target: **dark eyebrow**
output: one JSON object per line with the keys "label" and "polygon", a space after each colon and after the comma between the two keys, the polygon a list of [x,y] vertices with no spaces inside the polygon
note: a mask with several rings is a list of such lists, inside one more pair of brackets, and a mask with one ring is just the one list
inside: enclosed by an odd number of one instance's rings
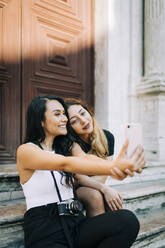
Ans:
{"label": "dark eyebrow", "polygon": [[[84,109],[82,108],[77,112],[79,113]],[[71,120],[73,118],[77,116],[73,116],[69,119]]]}
{"label": "dark eyebrow", "polygon": [[54,112],[64,112],[65,114],[65,110],[58,109],[54,109],[54,110],[51,111]]}

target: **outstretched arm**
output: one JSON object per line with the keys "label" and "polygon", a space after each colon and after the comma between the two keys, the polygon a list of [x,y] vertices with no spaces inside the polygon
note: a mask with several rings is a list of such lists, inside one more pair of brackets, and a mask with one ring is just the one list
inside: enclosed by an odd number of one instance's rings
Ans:
{"label": "outstretched arm", "polygon": [[129,169],[133,171],[145,166],[144,156],[142,148],[137,149],[130,159],[125,159],[125,153],[128,145],[128,141],[123,147],[118,157],[113,161],[104,160],[100,158],[91,159],[84,157],[76,157],[72,156],[70,157],[66,157],[61,155],[49,153],[45,151],[40,149],[37,145],[31,144],[24,144],[20,146],[17,150],[17,161],[18,167],[23,167],[24,169],[39,170],[54,170],[61,171],[61,170],[74,173],[92,175],[111,175],[113,167],[118,167],[122,171]]}
{"label": "outstretched arm", "polygon": [[[20,146],[17,150],[17,163],[18,167],[20,167],[24,169],[37,170],[50,170],[65,171],[75,173],[93,175],[93,174],[98,175],[107,175],[111,174],[110,169],[114,167],[113,163],[109,163],[102,159],[98,158],[91,157],[90,159],[84,156],[82,157],[78,157],[74,156],[68,157],[57,154],[49,153],[48,152],[41,149],[36,145],[31,143],[27,143]],[[132,166],[131,163],[130,166]]]}

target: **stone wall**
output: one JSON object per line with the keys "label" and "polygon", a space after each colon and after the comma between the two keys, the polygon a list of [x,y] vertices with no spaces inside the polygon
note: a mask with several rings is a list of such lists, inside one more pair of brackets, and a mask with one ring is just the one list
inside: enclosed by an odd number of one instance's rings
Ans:
{"label": "stone wall", "polygon": [[[96,118],[103,127],[112,131],[117,139],[119,126],[126,122],[140,122],[143,127],[143,135],[144,145],[146,149],[146,157],[148,162],[154,165],[158,164],[161,165],[165,164],[165,130],[164,126],[165,122],[165,33],[165,2],[162,0],[148,0],[142,1],[136,0],[132,1],[126,0],[104,0],[102,1],[96,0],[95,9],[96,7],[95,16],[95,108]],[[120,147],[116,147],[117,153]]]}

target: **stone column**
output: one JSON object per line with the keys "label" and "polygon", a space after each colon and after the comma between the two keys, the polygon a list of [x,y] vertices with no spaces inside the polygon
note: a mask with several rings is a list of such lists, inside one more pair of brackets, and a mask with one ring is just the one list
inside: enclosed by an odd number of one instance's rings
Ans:
{"label": "stone column", "polygon": [[143,125],[144,135],[144,144],[146,148],[147,152],[147,160],[151,161],[155,164],[161,164],[165,165],[165,0],[145,0],[144,31],[144,75],[141,83],[137,86],[137,90],[140,107],[139,110],[139,118]]}

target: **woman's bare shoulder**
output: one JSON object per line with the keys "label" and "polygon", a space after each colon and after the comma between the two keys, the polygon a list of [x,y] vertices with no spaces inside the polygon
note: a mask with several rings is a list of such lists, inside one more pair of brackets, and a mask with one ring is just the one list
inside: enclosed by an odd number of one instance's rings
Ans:
{"label": "woman's bare shoulder", "polygon": [[17,151],[22,151],[28,149],[40,149],[37,145],[31,142],[29,142],[27,143],[21,144],[17,149]]}
{"label": "woman's bare shoulder", "polygon": [[74,142],[72,146],[72,155],[75,156],[85,156],[86,154],[82,149],[80,145],[79,144]]}
{"label": "woman's bare shoulder", "polygon": [[21,156],[31,153],[33,150],[33,152],[37,151],[37,152],[41,150],[36,144],[32,143],[28,142],[30,143],[26,143],[21,145],[17,148],[17,159],[20,155]]}

